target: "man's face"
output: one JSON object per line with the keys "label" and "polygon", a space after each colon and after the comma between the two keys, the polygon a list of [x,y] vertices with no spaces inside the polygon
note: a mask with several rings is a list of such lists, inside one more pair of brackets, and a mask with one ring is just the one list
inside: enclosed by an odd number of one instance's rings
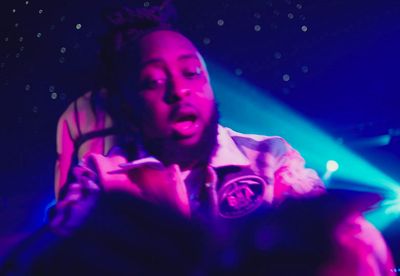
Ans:
{"label": "man's face", "polygon": [[151,139],[173,139],[178,145],[187,146],[195,145],[199,142],[206,127],[210,122],[215,106],[213,91],[210,85],[208,73],[202,58],[192,43],[182,35],[174,31],[159,30],[146,35],[139,41],[139,91],[137,95],[140,121],[140,127],[145,137]]}

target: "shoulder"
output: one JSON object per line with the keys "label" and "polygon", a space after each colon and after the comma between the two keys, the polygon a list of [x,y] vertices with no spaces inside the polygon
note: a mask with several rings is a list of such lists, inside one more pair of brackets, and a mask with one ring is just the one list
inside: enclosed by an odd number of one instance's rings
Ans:
{"label": "shoulder", "polygon": [[279,136],[271,136],[256,134],[246,134],[233,130],[229,128],[223,127],[223,131],[225,131],[228,136],[233,140],[238,147],[245,151],[248,150],[273,154],[273,155],[280,156],[285,154],[293,149],[285,139]]}
{"label": "shoulder", "polygon": [[80,112],[85,111],[85,113],[90,106],[92,91],[88,91],[83,95],[79,97],[70,103],[66,109],[62,114],[60,117],[60,120],[64,119],[65,120],[71,120],[74,118],[75,114],[76,111]]}
{"label": "shoulder", "polygon": [[58,125],[59,129],[64,126],[67,126],[72,137],[76,138],[79,132],[77,128],[79,118],[83,113],[87,113],[91,112],[90,103],[90,99],[93,91],[88,91],[83,95],[79,97],[69,104],[68,106],[58,119]]}

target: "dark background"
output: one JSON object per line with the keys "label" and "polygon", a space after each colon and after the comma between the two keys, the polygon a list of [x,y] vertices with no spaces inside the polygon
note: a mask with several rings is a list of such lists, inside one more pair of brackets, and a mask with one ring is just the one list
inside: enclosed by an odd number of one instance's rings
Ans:
{"label": "dark background", "polygon": [[[400,180],[399,164],[400,146],[399,142],[400,128],[398,105],[400,46],[400,1],[322,0],[257,0],[251,1],[235,0],[209,0],[205,1],[175,1],[179,25],[198,46],[203,54],[238,76],[264,89],[302,114],[336,138],[340,138],[360,154],[396,180]],[[0,204],[0,257],[7,247],[28,234],[43,222],[46,207],[53,199],[53,171],[55,157],[55,136],[57,119],[71,101],[92,87],[98,52],[97,40],[105,27],[99,16],[102,9],[111,3],[121,3],[130,1],[71,1],[19,0],[15,1],[3,1],[0,5],[0,88],[3,100],[1,105],[2,131],[2,151]],[[390,133],[392,137],[388,145],[380,146],[357,147],[358,141]],[[151,5],[157,1],[133,1],[141,5]],[[386,236],[393,239],[393,235],[387,231]]]}

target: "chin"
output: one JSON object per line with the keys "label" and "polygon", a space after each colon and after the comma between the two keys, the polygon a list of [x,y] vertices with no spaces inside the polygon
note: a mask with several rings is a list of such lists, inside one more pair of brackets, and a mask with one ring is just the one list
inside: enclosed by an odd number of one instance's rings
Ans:
{"label": "chin", "polygon": [[185,147],[189,147],[197,145],[200,141],[201,137],[201,135],[197,134],[194,135],[189,137],[181,137],[176,139],[177,143],[178,144]]}

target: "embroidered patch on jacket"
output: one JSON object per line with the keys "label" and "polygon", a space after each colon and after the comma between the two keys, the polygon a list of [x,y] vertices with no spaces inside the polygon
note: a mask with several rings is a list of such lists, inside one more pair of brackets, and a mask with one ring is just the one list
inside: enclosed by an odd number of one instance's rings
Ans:
{"label": "embroidered patch on jacket", "polygon": [[265,190],[265,181],[261,177],[253,175],[245,175],[247,176],[242,176],[232,179],[223,185],[218,192],[218,207],[220,215],[225,218],[237,218],[248,214],[255,210],[262,204]]}

